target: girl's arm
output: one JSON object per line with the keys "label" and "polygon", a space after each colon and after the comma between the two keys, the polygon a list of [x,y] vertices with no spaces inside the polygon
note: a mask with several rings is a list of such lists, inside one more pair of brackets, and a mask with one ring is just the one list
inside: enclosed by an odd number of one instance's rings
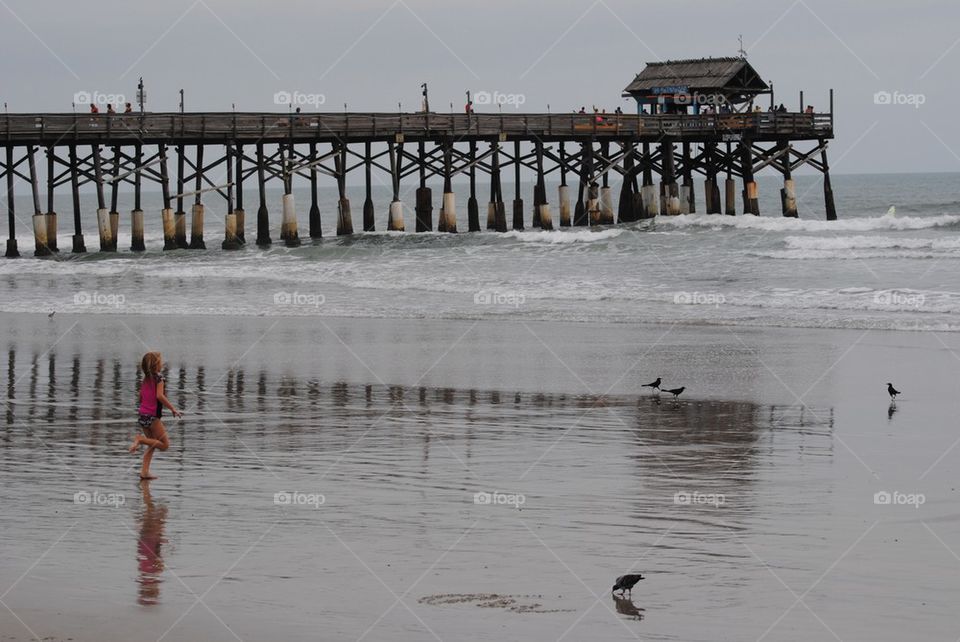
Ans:
{"label": "girl's arm", "polygon": [[165,407],[170,410],[173,415],[177,417],[181,416],[183,414],[175,408],[165,395],[165,383],[161,380],[157,385],[157,400]]}

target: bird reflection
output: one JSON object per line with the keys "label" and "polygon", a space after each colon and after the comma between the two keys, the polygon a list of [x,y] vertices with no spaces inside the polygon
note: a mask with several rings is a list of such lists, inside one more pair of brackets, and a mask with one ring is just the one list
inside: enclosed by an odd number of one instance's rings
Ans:
{"label": "bird reflection", "polygon": [[898,411],[897,406],[895,401],[894,401],[890,403],[888,410],[888,420],[893,418],[894,414]]}
{"label": "bird reflection", "polygon": [[634,618],[639,621],[644,619],[644,613],[645,609],[636,606],[630,598],[614,594],[613,597],[615,604],[615,608],[618,613]]}
{"label": "bird reflection", "polygon": [[145,480],[140,483],[143,501],[143,511],[140,517],[140,529],[137,552],[139,570],[137,582],[139,586],[138,603],[143,606],[156,605],[159,601],[161,578],[164,566],[161,550],[161,545],[165,543],[164,530],[167,512],[167,508],[163,503],[155,504],[150,493],[150,482]]}

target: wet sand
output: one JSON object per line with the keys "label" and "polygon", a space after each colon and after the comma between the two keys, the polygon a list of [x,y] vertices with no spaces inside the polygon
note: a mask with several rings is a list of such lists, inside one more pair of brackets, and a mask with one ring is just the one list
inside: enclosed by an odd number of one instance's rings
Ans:
{"label": "wet sand", "polygon": [[[957,488],[960,338],[928,333],[907,333],[416,320],[168,318],[16,314],[0,316],[5,328],[0,380],[6,398],[1,451],[0,626],[4,640],[359,640],[668,640],[955,639],[959,636],[960,498]],[[156,482],[137,484],[137,458],[124,453],[135,426],[136,362],[146,345],[164,350],[173,400],[190,411],[183,421],[167,420],[173,447],[155,458]],[[656,377],[688,388],[677,403],[638,388]],[[609,595],[615,576],[643,572],[630,601]],[[886,491],[903,501],[922,493],[923,504],[877,505],[873,494]],[[886,401],[888,379],[905,392],[894,409]]]}

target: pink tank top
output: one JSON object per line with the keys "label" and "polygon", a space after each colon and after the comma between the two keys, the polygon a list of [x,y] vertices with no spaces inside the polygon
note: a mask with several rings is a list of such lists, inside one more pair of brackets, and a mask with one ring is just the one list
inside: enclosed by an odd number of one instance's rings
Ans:
{"label": "pink tank top", "polygon": [[160,408],[157,397],[158,384],[164,380],[159,375],[152,378],[145,378],[141,386],[140,396],[141,402],[138,414],[152,416],[160,416],[159,412]]}

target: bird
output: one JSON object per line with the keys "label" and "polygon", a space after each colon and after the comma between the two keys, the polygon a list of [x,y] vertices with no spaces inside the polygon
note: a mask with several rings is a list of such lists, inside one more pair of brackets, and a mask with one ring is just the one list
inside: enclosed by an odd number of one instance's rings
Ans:
{"label": "bird", "polygon": [[896,397],[896,396],[900,394],[900,391],[896,390],[891,383],[887,383],[888,388],[888,392],[890,396],[891,400],[895,401]]}
{"label": "bird", "polygon": [[685,390],[685,387],[679,387],[681,388],[669,389],[664,391],[668,393],[674,395],[674,399],[678,399],[679,395]]}
{"label": "bird", "polygon": [[645,578],[640,574],[626,574],[616,578],[615,583],[612,589],[611,593],[615,593],[617,591],[622,591],[631,592],[634,585]]}
{"label": "bird", "polygon": [[659,376],[655,381],[647,384],[643,384],[642,388],[643,387],[651,387],[651,388],[659,391],[661,382],[661,378]]}
{"label": "bird", "polygon": [[53,311],[48,314],[48,318],[53,318],[53,317],[56,313],[56,311]]}

